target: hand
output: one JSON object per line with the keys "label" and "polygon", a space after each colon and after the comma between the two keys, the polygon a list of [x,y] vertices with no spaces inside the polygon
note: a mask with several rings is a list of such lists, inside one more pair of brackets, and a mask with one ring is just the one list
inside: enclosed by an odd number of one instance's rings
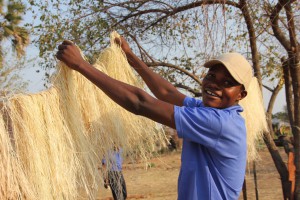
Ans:
{"label": "hand", "polygon": [[104,181],[104,188],[107,189],[109,185],[108,182],[108,180],[106,178]]}
{"label": "hand", "polygon": [[125,39],[123,39],[125,38],[121,36],[120,38],[115,38],[115,42],[119,45],[120,45],[125,54],[129,53],[133,52],[132,51],[129,45]]}
{"label": "hand", "polygon": [[107,189],[108,189],[108,184],[106,183],[104,183],[104,188]]}
{"label": "hand", "polygon": [[79,48],[72,42],[67,40],[64,40],[62,44],[58,46],[58,51],[56,55],[57,59],[58,59],[63,62],[69,67],[72,69],[77,70],[78,70],[82,63],[86,62],[81,55]]}

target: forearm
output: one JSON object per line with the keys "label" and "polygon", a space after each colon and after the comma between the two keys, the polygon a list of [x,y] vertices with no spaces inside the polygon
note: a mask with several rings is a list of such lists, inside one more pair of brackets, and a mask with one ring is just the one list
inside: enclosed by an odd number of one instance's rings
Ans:
{"label": "forearm", "polygon": [[144,116],[151,119],[155,121],[174,128],[175,124],[173,117],[173,106],[155,99],[148,94],[142,90],[138,88],[119,81],[112,78],[103,73],[88,63],[83,61],[80,65],[77,71],[83,75],[93,83],[99,88],[110,98],[115,102],[130,112],[135,114]]}
{"label": "forearm", "polygon": [[132,86],[112,78],[100,71],[88,63],[86,62],[82,62],[84,63],[81,63],[77,71],[83,75],[100,89],[110,98],[118,104],[127,110],[131,112],[136,113],[136,108],[139,100],[137,95],[136,95],[138,88]]}
{"label": "forearm", "polygon": [[133,53],[132,52],[128,52],[127,54],[126,52],[127,59],[130,65],[135,69],[145,82],[151,91],[157,98],[161,100],[172,104],[181,106],[183,104],[183,100],[185,96],[181,93],[169,82],[156,73],[154,72],[142,61]]}

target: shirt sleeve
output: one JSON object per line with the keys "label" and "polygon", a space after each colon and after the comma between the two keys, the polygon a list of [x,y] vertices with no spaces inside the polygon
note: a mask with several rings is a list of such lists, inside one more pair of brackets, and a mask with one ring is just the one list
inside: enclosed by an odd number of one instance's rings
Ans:
{"label": "shirt sleeve", "polygon": [[187,107],[197,107],[202,106],[202,102],[201,100],[189,97],[186,97],[184,100],[183,105]]}
{"label": "shirt sleeve", "polygon": [[208,107],[201,106],[202,102],[197,100],[195,100],[188,98],[190,99],[185,99],[184,103],[185,103],[183,107],[175,106],[174,109],[174,113],[176,129],[179,137],[185,139],[201,144],[208,147],[214,148],[220,137],[221,131],[221,117],[216,109]]}

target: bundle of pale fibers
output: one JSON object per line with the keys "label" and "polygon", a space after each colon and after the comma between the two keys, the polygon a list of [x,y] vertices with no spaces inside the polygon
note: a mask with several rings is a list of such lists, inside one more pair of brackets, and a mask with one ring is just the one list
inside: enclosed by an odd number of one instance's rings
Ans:
{"label": "bundle of pale fibers", "polygon": [[[125,151],[132,155],[132,154],[137,153],[145,159],[149,157],[147,154],[151,152],[155,147],[155,141],[165,141],[166,139],[164,134],[156,134],[152,132],[157,132],[157,128],[155,127],[155,123],[148,119],[140,116],[133,115],[111,101],[112,105],[109,105],[108,108],[114,108],[115,114],[111,115],[112,125],[114,120],[117,117],[121,119],[131,119],[129,120],[124,120],[120,121],[119,127],[115,127],[117,131],[113,133],[122,135],[123,126],[128,128],[127,132],[128,138],[127,136],[128,141],[124,141],[119,141],[119,144],[126,142],[126,145],[120,145],[126,147]],[[122,51],[120,47],[114,42],[114,38],[120,36],[114,31],[111,36],[111,48],[106,49],[99,57],[99,58],[96,62],[95,66],[97,66],[108,74],[112,77],[116,79],[142,88],[143,86],[142,82],[136,76],[133,72]],[[140,143],[140,139],[142,139],[144,145],[137,145]],[[107,98],[107,103],[110,102],[106,96],[103,98]],[[105,137],[106,133],[104,132],[102,137]],[[151,134],[144,132],[151,131]],[[123,137],[116,136],[116,138],[121,138]],[[121,54],[124,56],[115,56]]]}
{"label": "bundle of pale fibers", "polygon": [[262,139],[264,131],[268,131],[268,129],[263,101],[261,90],[258,83],[257,78],[253,77],[250,84],[247,92],[247,96],[242,100],[240,101],[240,105],[243,107],[244,111],[242,112],[242,116],[244,117],[246,125],[247,133],[247,159],[249,162],[254,160],[258,157],[257,150],[257,143]]}
{"label": "bundle of pale fibers", "polygon": [[61,198],[74,199],[77,197],[78,179],[82,177],[84,172],[82,166],[84,164],[80,157],[82,149],[85,145],[89,145],[88,138],[78,136],[76,132],[71,132],[70,128],[67,124],[68,119],[64,118],[63,114],[60,108],[60,100],[56,89],[53,88],[48,91],[33,95],[20,95],[10,100],[8,104],[15,143],[15,151],[23,168],[22,169],[27,176],[27,180],[33,187],[32,189],[35,193],[37,199],[63,199]]}
{"label": "bundle of pale fibers", "polygon": [[0,148],[1,146],[0,155],[0,197],[7,197],[4,199],[16,199],[20,198],[30,199],[34,199],[35,195],[31,189],[32,188],[27,180],[27,177],[26,177],[18,159],[14,151],[13,143],[14,144],[13,138],[8,137],[8,129],[5,125],[8,119],[4,120],[1,114],[0,116]]}
{"label": "bundle of pale fibers", "polygon": [[[121,147],[125,155],[147,158],[154,151],[156,141],[166,142],[164,134],[159,133],[154,122],[145,118],[138,117],[128,112],[110,100],[105,94],[77,72],[71,70],[60,62],[57,75],[54,79],[54,85],[51,89],[35,94],[20,94],[14,96],[4,103],[4,110],[8,113],[12,130],[13,140],[5,127],[0,124],[0,131],[2,148],[0,154],[3,158],[1,164],[1,178],[8,180],[1,183],[1,199],[9,199],[11,193],[15,197],[27,199],[77,199],[83,195],[87,198],[94,198],[100,179],[98,168],[104,155],[115,145]],[[104,50],[94,66],[111,76],[124,82],[137,86],[141,86],[125,58],[120,48],[112,42],[111,47]],[[112,41],[116,35],[112,34]]]}

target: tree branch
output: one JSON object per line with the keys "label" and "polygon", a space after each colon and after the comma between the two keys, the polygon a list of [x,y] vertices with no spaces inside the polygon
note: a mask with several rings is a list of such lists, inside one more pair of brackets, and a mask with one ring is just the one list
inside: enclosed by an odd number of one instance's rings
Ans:
{"label": "tree branch", "polygon": [[272,92],[272,94],[269,101],[267,110],[268,111],[266,112],[271,114],[272,113],[275,101],[279,93],[282,88],[284,83],[284,79],[283,76],[282,76],[279,81],[277,85]]}
{"label": "tree branch", "polygon": [[184,85],[180,83],[175,83],[174,85],[175,87],[184,89],[192,93],[193,95],[194,93],[194,97],[200,97],[202,96],[202,92],[201,92],[198,90],[192,88],[188,86]]}
{"label": "tree branch", "polygon": [[201,85],[201,81],[196,75],[191,73],[184,69],[180,68],[180,67],[169,63],[161,62],[147,62],[149,63],[145,63],[150,67],[162,66],[172,68],[177,70],[187,75],[193,79],[194,80]]}
{"label": "tree branch", "polygon": [[259,60],[259,55],[256,42],[256,37],[255,28],[254,28],[252,19],[247,5],[246,0],[240,0],[240,7],[239,7],[242,13],[245,20],[246,25],[248,30],[249,36],[250,46],[251,50],[253,67],[254,71],[254,74],[259,82],[260,86],[262,86],[262,81],[261,83],[262,78],[260,70]]}
{"label": "tree branch", "polygon": [[287,51],[290,51],[291,47],[289,42],[288,40],[279,27],[279,23],[278,22],[279,18],[279,14],[280,12],[284,7],[284,6],[290,2],[289,0],[280,0],[274,8],[270,16],[271,24],[274,34],[274,35],[282,45]]}
{"label": "tree branch", "polygon": [[272,92],[275,90],[273,89],[268,86],[263,84],[262,86],[269,91]]}

